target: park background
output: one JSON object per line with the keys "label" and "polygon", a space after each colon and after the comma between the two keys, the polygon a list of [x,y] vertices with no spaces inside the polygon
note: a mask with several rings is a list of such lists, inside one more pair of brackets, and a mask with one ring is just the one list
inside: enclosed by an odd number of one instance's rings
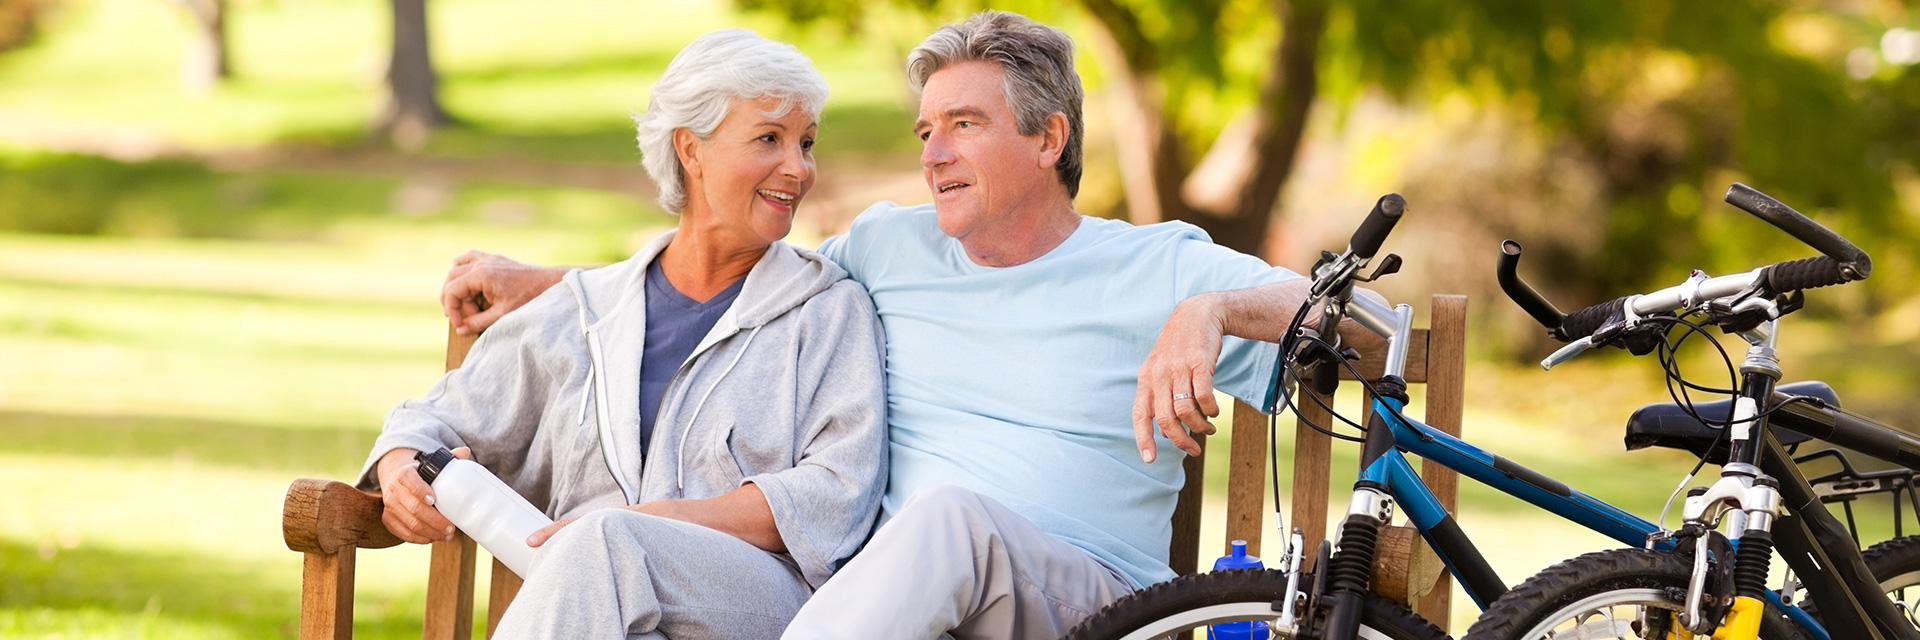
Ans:
{"label": "park background", "polygon": [[[811,247],[876,199],[924,202],[901,59],[933,27],[981,8],[964,1],[719,0],[0,0],[0,638],[290,638],[297,628],[300,559],[280,541],[279,501],[293,477],[350,478],[390,406],[437,379],[445,329],[434,298],[452,256],[475,247],[550,265],[614,262],[668,226],[637,163],[628,114],[645,108],[647,89],[681,45],[712,28],[745,27],[799,44],[832,84],[817,151],[821,177],[791,240]],[[1226,244],[1299,270],[1344,240],[1380,193],[1405,193],[1411,211],[1386,247],[1409,260],[1377,289],[1420,308],[1434,291],[1472,295],[1467,437],[1651,518],[1691,463],[1673,452],[1621,452],[1619,427],[1632,408],[1666,396],[1654,362],[1605,354],[1545,374],[1531,364],[1551,348],[1492,284],[1496,243],[1509,236],[1528,244],[1527,274],[1565,308],[1679,281],[1691,267],[1726,273],[1809,251],[1718,200],[1732,181],[1750,182],[1856,239],[1876,258],[1872,281],[1809,294],[1810,308],[1784,325],[1789,376],[1834,381],[1850,407],[1885,416],[1912,415],[1920,338],[1920,294],[1910,285],[1920,196],[1920,8],[1897,0],[1691,1],[1039,0],[992,4],[1061,26],[1076,37],[1088,89],[1088,176],[1077,206],[1093,216],[1196,221]],[[1465,486],[1463,521],[1510,583],[1575,552],[1612,546],[1476,486]],[[355,631],[368,639],[417,635],[424,592],[425,549],[411,546],[361,555]],[[1703,352],[1686,361],[1707,382],[1725,379],[1717,359]],[[1456,632],[1472,620],[1471,604],[1459,599]]]}

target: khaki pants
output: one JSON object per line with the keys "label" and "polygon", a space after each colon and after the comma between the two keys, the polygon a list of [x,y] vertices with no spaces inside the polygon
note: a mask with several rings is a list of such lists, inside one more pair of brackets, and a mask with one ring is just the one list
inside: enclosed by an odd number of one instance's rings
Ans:
{"label": "khaki pants", "polygon": [[959,639],[1056,639],[1092,613],[1135,588],[1121,573],[1086,552],[1040,530],[1035,524],[995,501],[965,488],[931,487],[915,493],[862,550],[804,604],[783,637],[789,640],[853,639],[930,639],[947,635]]}

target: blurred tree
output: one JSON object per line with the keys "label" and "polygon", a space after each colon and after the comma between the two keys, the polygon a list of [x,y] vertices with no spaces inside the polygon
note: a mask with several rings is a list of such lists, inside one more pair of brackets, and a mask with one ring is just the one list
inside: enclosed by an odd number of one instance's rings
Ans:
{"label": "blurred tree", "polygon": [[384,105],[375,125],[375,132],[386,136],[402,149],[416,149],[423,145],[430,130],[452,120],[439,102],[437,90],[437,74],[431,61],[425,0],[392,0],[393,18],[393,46],[386,77],[388,91]]}
{"label": "blurred tree", "polygon": [[[1598,181],[1583,212],[1602,217],[1598,236],[1565,237],[1563,278],[1583,289],[1616,290],[1643,283],[1673,255],[1710,251],[1702,237],[1720,233],[1697,214],[1728,177],[1740,177],[1805,210],[1837,207],[1859,231],[1888,232],[1898,228],[1890,175],[1914,159],[1915,80],[1881,81],[1879,90],[1849,79],[1840,53],[1802,47],[1800,30],[1874,32],[1905,14],[1893,3],[1845,3],[1841,9],[1784,0],[1623,0],[1598,4],[1510,0],[1077,0],[1093,28],[1092,52],[1125,104],[1117,141],[1129,216],[1138,223],[1180,218],[1206,229],[1223,245],[1260,255],[1315,101],[1324,100],[1341,119],[1364,96],[1377,91],[1405,103],[1434,104],[1458,95],[1481,106],[1496,105],[1593,169]],[[835,21],[857,30],[876,10],[859,0],[735,0],[746,9],[772,12],[794,22]],[[900,8],[952,18],[980,8],[980,0],[894,0]],[[1512,220],[1477,220],[1470,213],[1450,223],[1493,227]],[[1874,242],[1893,243],[1894,233],[1873,233]],[[1531,210],[1527,215],[1552,218],[1554,211]]]}
{"label": "blurred tree", "polygon": [[29,40],[35,33],[36,20],[40,4],[39,0],[0,0],[0,52],[20,46]]}
{"label": "blurred tree", "polygon": [[182,74],[183,84],[193,93],[204,94],[232,76],[226,27],[227,7],[226,0],[171,0],[186,10],[194,25],[194,35],[183,63]]}

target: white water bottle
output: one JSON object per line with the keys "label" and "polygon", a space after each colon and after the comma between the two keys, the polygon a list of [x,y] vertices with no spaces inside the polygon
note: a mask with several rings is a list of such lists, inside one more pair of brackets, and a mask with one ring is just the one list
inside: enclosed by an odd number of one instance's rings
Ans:
{"label": "white water bottle", "polygon": [[445,447],[433,452],[416,453],[419,474],[435,491],[434,505],[457,527],[521,577],[525,577],[535,565],[536,549],[525,544],[529,535],[554,522],[481,465],[470,460],[456,458]]}

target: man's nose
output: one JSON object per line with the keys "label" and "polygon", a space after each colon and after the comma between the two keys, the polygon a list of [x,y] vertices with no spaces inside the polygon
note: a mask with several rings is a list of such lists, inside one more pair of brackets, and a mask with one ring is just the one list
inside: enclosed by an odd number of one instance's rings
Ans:
{"label": "man's nose", "polygon": [[928,135],[923,142],[923,149],[920,159],[924,168],[935,168],[952,162],[954,158],[948,144],[938,132]]}

